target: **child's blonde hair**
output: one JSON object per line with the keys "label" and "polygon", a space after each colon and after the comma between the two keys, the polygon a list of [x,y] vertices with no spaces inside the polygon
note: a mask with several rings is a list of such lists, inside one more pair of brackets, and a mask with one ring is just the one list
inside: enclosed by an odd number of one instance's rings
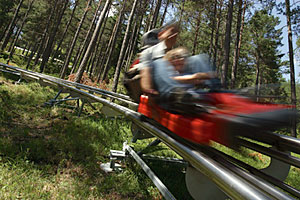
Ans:
{"label": "child's blonde hair", "polygon": [[180,47],[173,49],[167,52],[165,56],[163,57],[167,60],[173,60],[177,58],[185,58],[189,56],[189,51],[184,47]]}

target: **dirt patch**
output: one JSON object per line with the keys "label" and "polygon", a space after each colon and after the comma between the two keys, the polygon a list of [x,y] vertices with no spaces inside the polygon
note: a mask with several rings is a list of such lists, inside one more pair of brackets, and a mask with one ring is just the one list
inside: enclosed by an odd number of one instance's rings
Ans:
{"label": "dirt patch", "polygon": [[[103,81],[98,83],[98,82],[93,80],[88,74],[84,72],[82,77],[80,83],[86,85],[98,88],[105,90],[109,90],[108,84],[107,81]],[[74,82],[76,75],[76,73],[75,73],[73,74],[72,74],[68,76],[68,80]]]}

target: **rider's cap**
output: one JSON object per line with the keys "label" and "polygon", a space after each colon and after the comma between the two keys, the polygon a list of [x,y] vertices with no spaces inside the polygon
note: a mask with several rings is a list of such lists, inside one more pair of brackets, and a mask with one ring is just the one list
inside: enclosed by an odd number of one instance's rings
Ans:
{"label": "rider's cap", "polygon": [[143,50],[159,43],[158,35],[159,31],[159,29],[155,29],[151,30],[144,34],[141,39],[141,46],[142,46],[141,50]]}

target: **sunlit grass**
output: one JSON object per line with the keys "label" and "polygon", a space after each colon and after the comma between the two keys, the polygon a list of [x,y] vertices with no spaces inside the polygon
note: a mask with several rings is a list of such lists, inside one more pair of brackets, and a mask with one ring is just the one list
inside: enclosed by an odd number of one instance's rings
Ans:
{"label": "sunlit grass", "polygon": [[[108,119],[98,112],[88,112],[91,108],[86,107],[81,117],[77,117],[77,110],[60,107],[44,107],[44,103],[55,96],[56,92],[49,88],[40,86],[36,83],[21,84],[17,85],[1,76],[0,77],[0,121],[1,125],[0,132],[0,154],[1,158],[0,165],[1,170],[0,177],[1,182],[0,193],[0,199],[120,199],[153,199],[159,192],[148,179],[139,167],[128,168],[122,173],[105,174],[100,168],[100,164],[109,161],[108,157],[110,149],[121,150],[123,142],[130,139],[130,122],[122,119]],[[139,175],[132,171],[137,170]]]}

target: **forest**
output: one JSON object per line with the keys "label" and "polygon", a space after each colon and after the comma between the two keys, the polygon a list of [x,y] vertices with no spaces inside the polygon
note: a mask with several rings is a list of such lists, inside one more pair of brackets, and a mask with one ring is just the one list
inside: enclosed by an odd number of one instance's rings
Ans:
{"label": "forest", "polygon": [[[300,57],[299,52],[300,40],[298,36],[300,32],[300,6],[298,1],[250,0],[217,0],[211,1],[203,0],[72,0],[0,0],[0,25],[1,57],[8,63],[13,62],[16,56],[23,61],[23,65],[28,69],[44,73],[50,73],[65,79],[72,73],[78,83],[85,72],[96,84],[109,84],[109,89],[113,91],[124,92],[117,87],[122,83],[122,76],[139,53],[141,36],[149,30],[160,27],[170,20],[176,20],[180,25],[180,35],[176,46],[186,46],[192,55],[203,53],[208,54],[215,65],[223,87],[231,89],[253,87],[256,95],[264,94],[264,88],[269,85],[284,85],[287,90],[277,87],[268,92],[272,95],[288,96],[287,102],[296,106],[297,102],[296,87],[296,79],[299,75],[295,74],[296,60]],[[285,43],[289,51],[283,53],[282,49]],[[287,37],[283,37],[285,33]]]}

